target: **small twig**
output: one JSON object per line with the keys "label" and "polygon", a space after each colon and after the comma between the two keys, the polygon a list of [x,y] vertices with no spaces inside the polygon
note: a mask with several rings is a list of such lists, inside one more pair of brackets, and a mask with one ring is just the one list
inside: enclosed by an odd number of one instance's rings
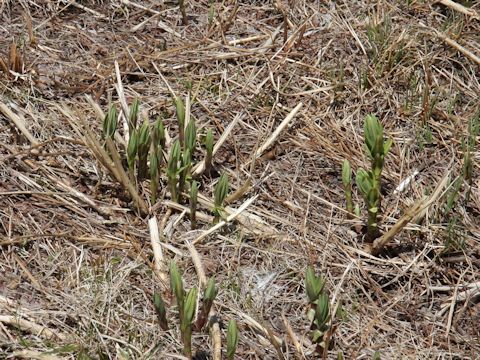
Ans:
{"label": "small twig", "polygon": [[[271,342],[274,341],[280,346],[284,345],[283,344],[283,340],[275,334],[271,334],[271,337],[270,337],[267,329],[257,321],[253,318],[240,310],[228,309],[234,312],[235,314],[243,319],[243,321],[253,328],[258,330],[266,338]],[[225,305],[221,305],[224,306],[225,308]]]}
{"label": "small twig", "polygon": [[282,318],[286,331],[292,342],[297,353],[300,354],[303,359],[305,359],[305,355],[304,353],[301,345],[287,318],[286,318],[284,313],[282,311]]}
{"label": "small twig", "polygon": [[[180,211],[186,211],[187,214],[190,214],[190,208],[185,206],[169,200],[166,200],[161,203],[158,204],[158,206],[166,206],[173,209]],[[196,216],[197,220],[200,220],[206,223],[212,223],[214,218],[214,217],[201,212],[200,213],[197,209]],[[152,212],[156,210],[155,206],[153,209],[152,207]]]}
{"label": "small twig", "polygon": [[201,241],[213,233],[238,217],[249,205],[255,201],[258,196],[257,195],[253,197],[244,202],[240,208],[235,212],[227,217],[227,219],[221,221],[195,239],[192,243],[194,245]]}
{"label": "small twig", "polygon": [[255,154],[256,159],[257,158],[263,154],[263,152],[267,150],[274,142],[277,138],[281,132],[290,122],[301,108],[303,105],[303,103],[299,103],[287,116],[280,124],[271,135],[265,142],[263,145],[258,148]]}
{"label": "small twig", "polygon": [[448,7],[456,11],[464,14],[473,18],[480,21],[480,17],[476,11],[472,9],[467,8],[459,3],[455,2],[451,0],[437,0],[436,2]]}

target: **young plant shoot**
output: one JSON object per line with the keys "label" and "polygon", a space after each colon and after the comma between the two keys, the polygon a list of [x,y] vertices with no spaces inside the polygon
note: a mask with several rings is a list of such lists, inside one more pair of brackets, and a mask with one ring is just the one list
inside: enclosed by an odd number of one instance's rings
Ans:
{"label": "young plant shoot", "polygon": [[214,208],[213,210],[215,218],[214,219],[214,223],[218,223],[223,213],[223,209],[224,201],[228,194],[228,187],[229,189],[228,180],[228,175],[225,173],[223,173],[220,178],[214,190]]}
{"label": "young plant shoot", "polygon": [[381,177],[384,164],[384,159],[392,144],[392,138],[384,141],[383,132],[383,127],[374,115],[367,115],[364,126],[365,138],[365,148],[367,155],[371,161],[371,170],[358,169],[356,177],[356,182],[366,202],[368,214],[367,225],[367,240],[372,241],[379,236],[379,232],[377,220],[380,211],[381,203]]}
{"label": "young plant shoot", "polygon": [[348,160],[344,160],[342,167],[342,180],[345,192],[346,204],[346,208],[349,213],[352,214],[354,210],[352,198],[352,194],[351,169],[350,164]]}

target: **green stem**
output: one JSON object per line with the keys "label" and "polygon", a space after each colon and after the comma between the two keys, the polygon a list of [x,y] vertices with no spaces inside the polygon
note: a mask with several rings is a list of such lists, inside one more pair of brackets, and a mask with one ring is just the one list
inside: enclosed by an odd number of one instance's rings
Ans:
{"label": "green stem", "polygon": [[346,206],[347,211],[352,214],[353,214],[353,209],[352,192],[352,188],[351,184],[348,184],[345,188]]}
{"label": "green stem", "polygon": [[191,341],[192,335],[192,329],[191,325],[189,325],[184,329],[182,329],[183,347],[183,352],[185,356],[189,359],[193,358],[192,357]]}

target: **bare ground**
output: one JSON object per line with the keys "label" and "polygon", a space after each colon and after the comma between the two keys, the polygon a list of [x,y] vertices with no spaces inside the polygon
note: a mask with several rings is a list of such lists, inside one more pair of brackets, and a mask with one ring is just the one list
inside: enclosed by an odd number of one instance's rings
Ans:
{"label": "bare ground", "polygon": [[[288,2],[241,1],[236,9],[233,2],[186,1],[188,24],[184,25],[176,2],[144,1],[95,1],[5,0],[0,2],[0,55],[9,72],[0,72],[1,95],[0,132],[0,358],[81,358],[180,359],[182,347],[175,324],[175,306],[168,310],[174,329],[164,332],[159,328],[151,300],[154,290],[162,290],[170,302],[155,266],[147,218],[136,213],[128,195],[102,168],[85,142],[81,119],[100,137],[101,119],[86,94],[105,112],[110,101],[119,104],[114,63],[118,63],[127,103],[139,97],[143,116],[152,120],[161,114],[171,137],[176,137],[175,113],[167,83],[182,98],[188,93],[193,97],[191,112],[200,128],[213,127],[216,139],[234,119],[239,120],[215,157],[216,170],[229,173],[232,192],[251,180],[250,190],[230,206],[237,208],[254,196],[258,196],[246,211],[264,224],[263,228],[236,221],[195,245],[207,276],[215,276],[220,291],[214,306],[221,325],[236,318],[241,332],[237,359],[301,359],[322,358],[312,353],[303,278],[306,266],[312,264],[326,279],[333,307],[341,303],[343,311],[336,314],[329,358],[343,352],[345,359],[370,359],[377,350],[384,359],[480,359],[480,278],[480,183],[477,148],[471,149],[473,178],[463,180],[469,124],[479,113],[480,6],[474,0],[456,8],[429,1],[292,1]],[[341,161],[348,158],[354,171],[369,164],[362,150],[364,117],[374,112],[395,142],[385,164],[382,232],[390,230],[415,201],[432,194],[445,179],[444,186],[427,211],[400,231],[379,257],[367,253],[361,228],[364,217],[350,219],[346,216],[341,178]],[[182,211],[168,211],[169,192],[165,189],[148,217],[156,217],[162,231],[164,267],[173,259],[183,268],[186,288],[199,285],[198,272],[186,243],[212,226],[202,221],[198,230],[191,231],[188,219]],[[255,157],[256,151],[299,103],[302,107],[268,149]],[[207,332],[194,335],[194,348],[212,356],[211,336]],[[201,177],[201,193],[210,198],[217,174]],[[417,169],[419,173],[408,188],[397,195],[395,188]],[[12,57],[11,43],[16,43],[18,60]],[[139,188],[148,195],[148,181]],[[355,189],[355,203],[364,204]],[[444,210],[451,199],[452,210]]]}

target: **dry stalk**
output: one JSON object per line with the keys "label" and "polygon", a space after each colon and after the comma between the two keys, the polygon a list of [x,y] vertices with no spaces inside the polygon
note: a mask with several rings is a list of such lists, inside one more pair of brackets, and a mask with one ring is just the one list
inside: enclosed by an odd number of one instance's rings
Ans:
{"label": "dry stalk", "polygon": [[30,321],[23,319],[16,315],[0,315],[0,322],[17,327],[24,331],[32,333],[37,336],[43,337],[47,339],[59,339],[65,341],[68,337],[67,335],[60,333],[46,327],[42,326]]}
{"label": "dry stalk", "polygon": [[[257,196],[254,196],[243,203],[241,207],[233,213],[226,218],[226,220],[223,220],[219,222],[194,240],[192,243],[194,245],[201,241],[227,224],[237,218],[240,217],[241,213],[245,211],[246,208],[256,200]],[[213,205],[212,208],[213,210]]]}
{"label": "dry stalk", "polygon": [[13,122],[13,123],[19,130],[28,140],[33,146],[38,145],[39,143],[30,132],[26,128],[24,119],[14,113],[2,102],[0,102],[0,111],[9,119]]}
{"label": "dry stalk", "polygon": [[472,17],[473,19],[480,20],[480,17],[476,11],[472,9],[468,8],[467,8],[459,3],[455,2],[451,0],[437,0],[436,2],[448,7],[456,11],[468,16]]}
{"label": "dry stalk", "polygon": [[[168,284],[167,266],[166,266],[161,243],[159,229],[157,219],[154,214],[148,221],[148,227],[149,227],[151,243],[155,261],[154,264],[157,274],[161,280],[161,285]],[[165,291],[168,289],[164,288],[161,290]]]}
{"label": "dry stalk", "polygon": [[426,198],[426,197],[418,201],[397,221],[395,225],[384,234],[378,238],[374,241],[370,250],[371,254],[375,255],[379,254],[389,241],[407,225],[412,219],[417,218],[418,220],[418,216],[424,210],[436,201],[440,196],[444,188],[447,184],[449,179],[449,171],[437,185],[435,190],[430,197]]}
{"label": "dry stalk", "polygon": [[146,202],[142,199],[133,183],[130,180],[128,176],[123,168],[120,157],[115,145],[111,139],[107,137],[106,142],[107,146],[112,156],[113,164],[120,178],[120,182],[123,186],[130,194],[134,203],[142,214],[145,215],[149,212]]}

